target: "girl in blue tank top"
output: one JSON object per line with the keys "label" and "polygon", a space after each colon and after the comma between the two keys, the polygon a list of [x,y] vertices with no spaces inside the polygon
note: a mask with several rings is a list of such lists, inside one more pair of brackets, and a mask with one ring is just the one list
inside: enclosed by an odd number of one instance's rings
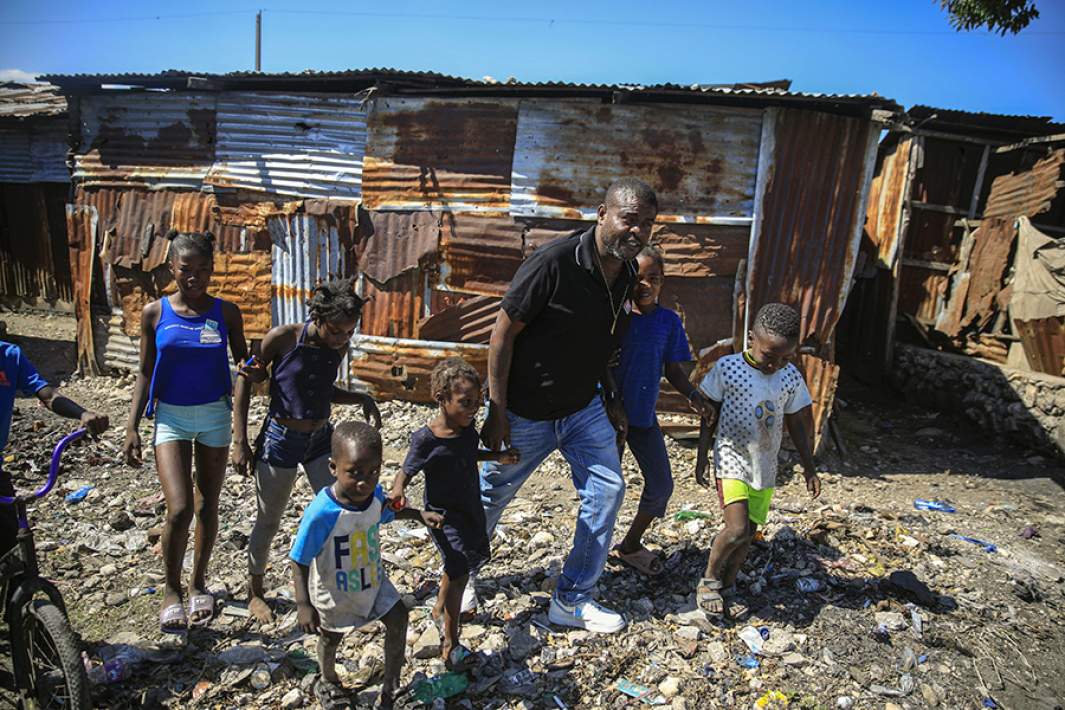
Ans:
{"label": "girl in blue tank top", "polygon": [[[215,603],[206,586],[206,570],[218,529],[218,505],[231,439],[231,382],[229,356],[239,365],[247,355],[241,312],[235,305],[212,296],[207,292],[213,267],[213,235],[170,232],[169,262],[178,292],[144,306],[141,319],[140,367],[134,387],[124,449],[126,462],[137,467],[143,463],[139,426],[142,416],[155,419],[153,441],[157,472],[168,507],[161,540],[166,580],[159,617],[162,631],[181,633],[190,625],[204,625],[213,617]],[[197,520],[193,565],[187,611],[181,575],[193,515]]]}

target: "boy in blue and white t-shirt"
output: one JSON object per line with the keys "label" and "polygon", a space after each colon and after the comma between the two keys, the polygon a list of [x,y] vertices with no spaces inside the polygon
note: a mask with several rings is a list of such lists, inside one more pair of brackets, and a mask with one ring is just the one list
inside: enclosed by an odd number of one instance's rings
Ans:
{"label": "boy in blue and white t-shirt", "polygon": [[439,528],[444,520],[440,514],[407,508],[395,513],[378,482],[382,458],[382,441],[377,431],[363,422],[344,422],[334,429],[329,467],[336,481],[321,490],[304,512],[291,553],[299,627],[309,633],[320,633],[318,656],[321,673],[314,692],[324,708],[348,706],[348,699],[335,670],[336,653],[344,632],[381,620],[386,627],[384,676],[379,706],[391,707],[404,659],[408,612],[385,572],[381,560],[379,526],[396,518],[420,520],[429,527]]}
{"label": "boy in blue and white t-shirt", "polygon": [[664,516],[673,488],[672,471],[663,436],[656,415],[661,376],[686,397],[694,410],[705,415],[713,414],[711,404],[689,381],[681,365],[692,360],[684,328],[678,313],[657,304],[664,280],[664,258],[655,247],[646,247],[637,255],[639,281],[633,291],[633,312],[621,350],[619,363],[612,373],[622,398],[627,421],[626,438],[618,447],[628,443],[645,481],[636,514],[625,537],[612,550],[612,556],[645,574],[653,576],[663,572],[663,562],[658,555],[643,546],[642,537],[654,519]]}

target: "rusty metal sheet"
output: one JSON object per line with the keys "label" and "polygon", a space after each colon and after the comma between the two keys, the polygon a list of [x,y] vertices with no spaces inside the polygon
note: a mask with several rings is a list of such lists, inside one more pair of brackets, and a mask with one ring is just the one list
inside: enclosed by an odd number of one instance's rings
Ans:
{"label": "rusty metal sheet", "polygon": [[516,216],[579,219],[592,219],[606,187],[612,180],[631,175],[645,180],[655,188],[660,204],[659,221],[705,221],[712,217],[749,219],[752,215],[762,115],[758,110],[685,105],[608,104],[592,101],[568,101],[524,99],[520,106],[513,170],[512,214]]}
{"label": "rusty metal sheet", "polygon": [[66,189],[62,184],[48,184],[0,183],[0,294],[17,299],[71,302],[72,297],[65,213]]}
{"label": "rusty metal sheet", "polygon": [[458,212],[506,213],[510,206],[512,157],[514,149],[518,106],[517,99],[433,99],[388,97],[374,99],[369,121],[369,134],[363,171],[362,192],[366,208],[377,210],[444,210]]}
{"label": "rusty metal sheet", "polygon": [[1065,183],[1062,179],[1062,167],[1065,163],[1065,147],[1053,151],[1045,158],[1037,162],[1030,170],[1015,174],[1000,175],[993,180],[989,196],[983,214],[984,219],[992,217],[1006,217],[1035,216],[1048,210],[1059,190],[1065,187]]}
{"label": "rusty metal sheet", "polygon": [[35,83],[5,82],[0,84],[0,118],[11,118],[18,119],[47,116],[64,116],[67,111],[67,102],[59,87],[45,83]]}
{"label": "rusty metal sheet", "polygon": [[98,217],[96,208],[90,205],[67,205],[67,232],[70,248],[70,261],[75,312],[77,323],[76,342],[78,369],[94,375],[99,371],[95,355],[91,317],[91,296],[93,288],[93,266],[96,254],[96,242]]}
{"label": "rusty metal sheet", "polygon": [[124,314],[122,308],[115,308],[109,317],[94,317],[93,328],[96,359],[108,369],[135,373],[139,367],[139,332],[131,336],[125,326]]}
{"label": "rusty metal sheet", "polygon": [[383,285],[401,275],[417,269],[424,260],[431,256],[435,259],[439,246],[441,234],[441,217],[439,213],[425,211],[389,212],[370,211],[362,231],[366,238],[364,244],[360,245],[362,252],[360,263],[361,271],[378,285]]}
{"label": "rusty metal sheet", "polygon": [[368,279],[363,281],[363,294],[368,300],[364,307],[359,332],[366,335],[405,338],[417,338],[417,325],[426,316],[425,309],[426,277],[421,271],[413,269],[388,282],[387,290],[376,287]]}
{"label": "rusty metal sheet", "polygon": [[228,252],[246,251],[255,245],[256,227],[244,228],[235,220],[224,221],[215,196],[206,193],[135,189],[84,189],[80,187],[75,191],[75,204],[90,204],[97,208],[105,245],[100,257],[108,262],[128,268],[136,264],[146,271],[153,270],[165,261],[169,244],[165,237],[171,228],[196,232],[210,231],[215,235],[217,250]]}
{"label": "rusty metal sheet", "polygon": [[594,222],[588,221],[557,219],[524,219],[525,227],[523,235],[523,255],[525,259],[537,248],[556,239],[569,236],[575,231],[579,230],[583,231],[594,225]]}
{"label": "rusty metal sheet", "polygon": [[440,287],[464,293],[492,296],[501,296],[505,293],[510,281],[520,265],[523,253],[523,226],[509,217],[488,218],[478,215],[446,213],[442,217],[442,228],[440,244]]}
{"label": "rusty metal sheet", "polygon": [[365,103],[357,98],[341,95],[303,95],[225,92],[219,96],[217,107],[217,142],[215,160],[206,178],[206,183],[220,189],[231,188],[281,195],[308,197],[322,196],[358,200],[361,195],[361,182],[367,132]]}
{"label": "rusty metal sheet", "polygon": [[814,435],[815,446],[819,446],[827,427],[829,416],[831,412],[838,383],[840,367],[832,361],[805,354],[800,356],[797,364],[802,372],[812,398],[815,430]]}
{"label": "rusty metal sheet", "polygon": [[819,434],[827,423],[837,368],[832,362],[834,332],[844,306],[856,260],[876,148],[876,134],[870,121],[821,113],[782,109],[776,114],[770,172],[761,210],[762,222],[749,267],[748,312],[750,319],[765,302],[783,302],[798,309],[802,318],[802,341],[823,363],[815,372],[824,382],[808,382],[812,390],[821,386],[827,397],[815,403],[814,418]]}
{"label": "rusty metal sheet", "polygon": [[43,182],[69,183],[70,175],[66,164],[67,148],[67,126],[65,117],[22,121],[7,121],[0,124],[0,182],[38,183]]}
{"label": "rusty metal sheet", "polygon": [[738,262],[747,257],[750,234],[749,228],[744,226],[707,225],[673,223],[656,225],[652,235],[652,241],[664,255],[666,276],[689,277],[727,276],[736,274]]}
{"label": "rusty metal sheet", "polygon": [[468,343],[488,344],[493,327],[499,312],[500,298],[489,296],[474,296],[465,299],[456,304],[438,310],[418,324],[418,337],[422,340]]}
{"label": "rusty metal sheet", "polygon": [[898,313],[911,315],[925,325],[935,324],[942,310],[950,280],[946,272],[915,266],[906,265],[900,271],[899,278]]}
{"label": "rusty metal sheet", "polygon": [[969,276],[967,288],[964,293],[964,304],[957,318],[952,317],[937,324],[937,329],[952,337],[956,336],[965,328],[975,322],[980,326],[987,324],[996,308],[996,298],[1002,289],[1016,235],[1016,229],[1013,218],[988,218],[972,233],[973,245],[968,265]]}
{"label": "rusty metal sheet", "polygon": [[448,357],[461,357],[475,367],[484,381],[487,375],[488,346],[482,345],[357,335],[353,338],[351,352],[351,375],[366,384],[377,400],[394,399],[416,402],[431,402],[430,381],[431,372],[439,361]]}
{"label": "rusty metal sheet", "polygon": [[246,339],[262,339],[272,326],[272,268],[272,261],[270,252],[251,252],[247,253],[219,253],[215,255],[210,291],[213,295],[236,304],[241,309]]}
{"label": "rusty metal sheet", "polygon": [[80,145],[75,152],[74,180],[86,187],[200,188],[215,157],[216,129],[216,96],[184,93],[136,92],[117,92],[80,97]]}
{"label": "rusty metal sheet", "polygon": [[1028,364],[1033,370],[1055,376],[1065,376],[1065,319],[1058,317],[1052,317],[1027,321],[1013,320],[1016,334],[1020,337]]}
{"label": "rusty metal sheet", "polygon": [[917,201],[968,210],[980,170],[981,159],[985,148],[983,144],[949,140],[937,137],[925,136],[923,140],[923,156],[920,164],[914,172],[912,198]]}
{"label": "rusty metal sheet", "polygon": [[866,213],[865,232],[876,250],[878,263],[885,268],[892,268],[895,262],[899,238],[903,204],[906,198],[906,186],[912,138],[903,137],[883,145],[878,170],[872,179]]}
{"label": "rusty metal sheet", "polygon": [[733,295],[734,279],[732,275],[701,277],[680,277],[670,276],[665,279],[659,302],[680,315],[693,353],[712,345],[718,341],[732,336]]}
{"label": "rusty metal sheet", "polygon": [[266,222],[274,243],[272,254],[272,269],[271,322],[273,326],[304,321],[308,318],[306,303],[316,285],[322,282],[351,275],[347,249],[341,238],[337,224],[326,216],[301,213],[272,215]]}

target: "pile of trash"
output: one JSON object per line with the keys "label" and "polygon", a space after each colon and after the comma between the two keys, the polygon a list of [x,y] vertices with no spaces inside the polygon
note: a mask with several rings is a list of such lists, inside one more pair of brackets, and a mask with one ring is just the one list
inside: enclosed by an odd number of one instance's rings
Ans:
{"label": "pile of trash", "polygon": [[[1065,699],[1063,599],[1065,515],[1059,486],[1045,477],[1005,480],[1018,452],[957,455],[952,471],[929,465],[933,458],[906,430],[920,415],[903,410],[881,437],[854,451],[868,464],[825,456],[823,498],[810,502],[800,476],[785,476],[739,581],[750,610],[748,617],[724,624],[696,609],[694,592],[721,517],[714,496],[693,483],[694,449],[667,440],[678,481],[668,516],[652,527],[645,541],[663,557],[665,572],[655,579],[610,564],[599,583],[598,600],[624,613],[630,624],[622,633],[606,636],[555,627],[547,619],[549,601],[573,533],[578,503],[564,461],[555,454],[541,467],[502,516],[491,560],[476,582],[482,606],[462,630],[463,641],[482,656],[476,669],[464,675],[447,673],[439,657],[439,634],[427,615],[439,580],[440,560],[424,528],[404,521],[382,527],[383,558],[411,613],[403,703],[412,706],[483,708],[607,708],[654,706],[676,708],[1054,708]],[[85,659],[100,707],[312,707],[316,640],[298,630],[286,554],[311,490],[301,479],[275,542],[267,586],[277,614],[272,625],[259,626],[246,608],[246,545],[256,509],[252,482],[231,472],[223,488],[220,531],[208,578],[219,605],[214,623],[180,641],[165,639],[156,628],[163,573],[158,542],[164,507],[150,454],[144,468],[132,469],[119,462],[130,377],[73,379],[72,395],[107,410],[116,425],[102,440],[71,448],[58,491],[31,510],[45,574],[60,584],[75,628],[85,640]],[[22,487],[41,480],[51,446],[72,427],[29,401],[20,399],[4,464]],[[338,673],[360,703],[372,703],[378,691],[383,664],[383,627],[376,624],[344,638]],[[433,413],[428,407],[384,402],[385,485],[399,468],[411,433]],[[635,511],[641,478],[628,454],[624,471],[631,488],[617,526],[622,531]],[[1000,466],[1004,479],[967,474]],[[255,401],[251,421],[261,421],[265,401]],[[886,417],[854,406],[848,416]],[[357,409],[337,408],[337,418],[358,417]],[[416,483],[410,499],[422,498]]]}

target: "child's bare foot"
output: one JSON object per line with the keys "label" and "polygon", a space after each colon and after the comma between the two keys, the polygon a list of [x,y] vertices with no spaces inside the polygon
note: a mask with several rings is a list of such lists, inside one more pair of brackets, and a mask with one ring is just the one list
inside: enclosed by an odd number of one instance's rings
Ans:
{"label": "child's bare foot", "polygon": [[250,596],[248,604],[248,610],[252,617],[258,622],[262,624],[267,624],[272,622],[274,618],[273,612],[267,601],[261,596]]}
{"label": "child's bare foot", "polygon": [[720,579],[709,578],[702,578],[699,583],[696,590],[696,601],[698,608],[710,615],[721,615],[724,610],[724,600],[720,591],[723,585]]}

